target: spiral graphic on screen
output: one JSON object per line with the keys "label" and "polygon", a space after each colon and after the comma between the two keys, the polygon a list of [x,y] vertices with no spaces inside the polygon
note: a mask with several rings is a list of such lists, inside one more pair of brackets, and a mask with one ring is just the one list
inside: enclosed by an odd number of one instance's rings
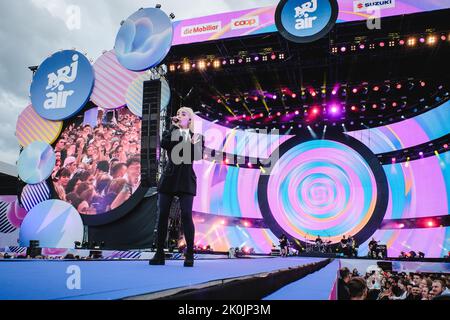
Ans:
{"label": "spiral graphic on screen", "polygon": [[361,231],[371,218],[375,208],[377,197],[377,184],[371,168],[363,157],[352,148],[340,142],[328,140],[312,140],[295,146],[282,155],[275,167],[276,173],[269,176],[267,187],[267,200],[274,219],[281,228],[293,237],[300,239],[313,239],[318,235],[325,236],[334,243],[339,242],[343,235],[354,235]]}

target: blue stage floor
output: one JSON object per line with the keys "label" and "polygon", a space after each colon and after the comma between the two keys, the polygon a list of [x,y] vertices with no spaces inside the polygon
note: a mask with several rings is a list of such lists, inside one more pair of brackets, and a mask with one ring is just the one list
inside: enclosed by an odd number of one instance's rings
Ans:
{"label": "blue stage floor", "polygon": [[339,260],[335,260],[322,269],[284,287],[263,299],[265,300],[328,300],[337,279],[337,275],[339,268]]}
{"label": "blue stage floor", "polygon": [[[196,260],[194,268],[183,268],[183,261],[166,261],[166,266],[149,266],[147,261],[70,261],[16,260],[0,262],[0,299],[5,300],[15,299],[24,300],[57,300],[74,299],[79,300],[118,299],[176,288],[199,284],[221,279],[232,278],[293,267],[324,260],[320,258],[262,258],[258,259],[238,259]],[[72,275],[67,273],[69,266],[79,266],[81,289],[68,289],[67,283]]]}

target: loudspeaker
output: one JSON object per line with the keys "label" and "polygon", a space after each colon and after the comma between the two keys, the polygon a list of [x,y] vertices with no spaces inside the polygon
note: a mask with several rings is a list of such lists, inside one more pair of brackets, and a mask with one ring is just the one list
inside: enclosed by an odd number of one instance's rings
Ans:
{"label": "loudspeaker", "polygon": [[392,272],[392,262],[386,261],[378,261],[377,264],[377,266],[381,268],[383,271],[387,271]]}
{"label": "loudspeaker", "polygon": [[142,126],[141,151],[141,184],[143,187],[152,188],[157,187],[157,179],[160,154],[160,129],[161,95],[161,81],[159,80],[144,81],[143,90]]}

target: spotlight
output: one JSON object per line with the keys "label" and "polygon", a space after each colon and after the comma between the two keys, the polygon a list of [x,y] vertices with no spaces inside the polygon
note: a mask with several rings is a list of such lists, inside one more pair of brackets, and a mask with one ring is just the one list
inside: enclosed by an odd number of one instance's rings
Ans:
{"label": "spotlight", "polygon": [[426,82],[422,81],[420,83],[421,87],[425,87],[426,86]]}
{"label": "spotlight", "polygon": [[411,47],[416,45],[416,38],[412,37],[407,40],[407,45]]}
{"label": "spotlight", "polygon": [[298,96],[296,95],[298,94],[292,93],[291,97],[294,99]]}
{"label": "spotlight", "polygon": [[357,88],[353,88],[352,92],[355,94],[359,91],[358,90]]}
{"label": "spotlight", "polygon": [[442,41],[444,41],[448,38],[444,35],[440,35],[442,36],[440,37]]}
{"label": "spotlight", "polygon": [[391,160],[392,164],[395,164],[396,163],[396,159],[394,156]]}
{"label": "spotlight", "polygon": [[190,63],[185,62],[183,65],[183,71],[187,72],[190,71],[191,67]]}
{"label": "spotlight", "polygon": [[353,111],[357,111],[357,107],[354,105],[352,106],[351,107],[352,112]]}
{"label": "spotlight", "polygon": [[340,49],[341,52],[346,52],[346,50],[347,50],[345,46],[342,46]]}
{"label": "spotlight", "polygon": [[300,112],[297,110],[295,111],[295,115],[299,115]]}
{"label": "spotlight", "polygon": [[361,50],[365,49],[365,45],[364,44],[360,44],[359,47],[360,51]]}
{"label": "spotlight", "polygon": [[403,39],[399,41],[399,45],[404,45],[405,43],[405,41]]}
{"label": "spotlight", "polygon": [[421,37],[420,39],[419,37],[419,42],[422,43],[426,42],[425,41],[425,38]]}
{"label": "spotlight", "polygon": [[427,224],[428,227],[433,227],[434,226],[434,222],[432,221],[428,221]]}
{"label": "spotlight", "polygon": [[445,144],[443,145],[444,149],[448,149],[448,144]]}
{"label": "spotlight", "polygon": [[255,62],[258,62],[260,60],[259,56],[255,56],[254,59]]}
{"label": "spotlight", "polygon": [[215,68],[219,68],[220,66],[220,61],[219,60],[215,60],[213,63],[213,67]]}
{"label": "spotlight", "polygon": [[198,69],[203,70],[206,68],[206,62],[204,60],[200,60],[198,63]]}
{"label": "spotlight", "polygon": [[400,83],[399,82],[396,86],[396,89],[400,90],[402,88],[402,84]]}
{"label": "spotlight", "polygon": [[423,157],[423,152],[421,152],[423,151],[419,152],[419,156],[422,157]]}
{"label": "spotlight", "polygon": [[175,65],[171,64],[169,67],[169,70],[172,72],[174,72],[176,69]]}
{"label": "spotlight", "polygon": [[384,42],[380,42],[379,45],[380,47],[384,47],[385,45],[385,43]]}
{"label": "spotlight", "polygon": [[380,86],[374,86],[373,89],[373,91],[378,92],[380,88],[378,87]]}
{"label": "spotlight", "polygon": [[402,223],[401,223],[397,226],[400,228],[404,228],[406,226]]}
{"label": "spotlight", "polygon": [[430,45],[434,45],[436,42],[436,37],[434,36],[429,36],[427,39],[427,44]]}
{"label": "spotlight", "polygon": [[274,54],[271,55],[271,60],[275,60],[276,59],[276,55]]}

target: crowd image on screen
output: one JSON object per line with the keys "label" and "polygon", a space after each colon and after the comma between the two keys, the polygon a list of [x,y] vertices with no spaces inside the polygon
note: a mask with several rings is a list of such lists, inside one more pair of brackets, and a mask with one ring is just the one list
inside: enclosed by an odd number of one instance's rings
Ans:
{"label": "crowd image on screen", "polygon": [[352,271],[345,267],[339,270],[338,289],[338,300],[450,300],[450,275],[439,273],[412,273],[375,270],[361,274],[355,269]]}
{"label": "crowd image on screen", "polygon": [[119,110],[107,111],[99,110],[96,123],[87,123],[86,119],[80,119],[79,124],[75,123],[66,128],[55,145],[56,163],[52,176],[54,187],[60,199],[70,203],[82,214],[95,215],[108,212],[118,207],[131,197],[140,184],[141,120],[124,108]]}

